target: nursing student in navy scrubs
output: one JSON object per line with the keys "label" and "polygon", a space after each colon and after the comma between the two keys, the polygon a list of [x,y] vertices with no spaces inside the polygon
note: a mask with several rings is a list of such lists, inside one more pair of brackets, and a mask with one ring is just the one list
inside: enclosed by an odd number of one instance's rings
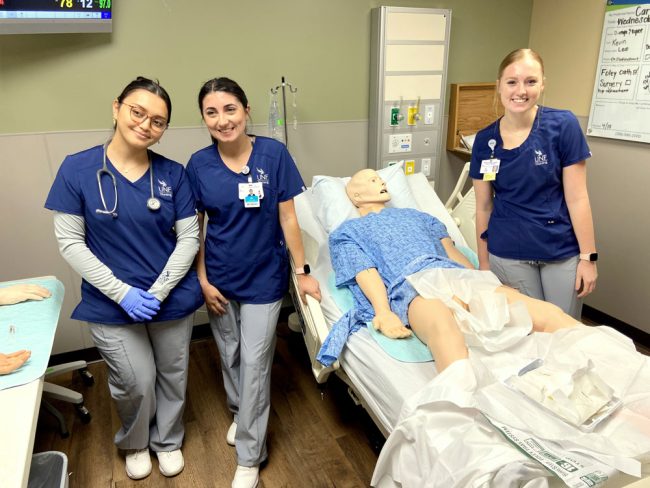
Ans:
{"label": "nursing student in navy scrubs", "polygon": [[473,146],[470,175],[473,179],[477,205],[476,224],[480,269],[492,269],[502,282],[529,296],[553,303],[578,320],[581,315],[582,299],[594,290],[597,277],[597,257],[593,222],[586,180],[586,160],[591,154],[576,117],[569,111],[550,108],[537,104],[544,89],[544,71],[542,58],[532,49],[518,49],[507,55],[498,69],[497,92],[505,109],[504,116],[478,133]]}
{"label": "nursing student in navy scrubs", "polygon": [[275,344],[275,331],[282,300],[288,288],[289,251],[296,266],[301,296],[307,293],[320,301],[319,283],[309,275],[293,201],[305,188],[297,168],[285,145],[273,139],[246,134],[246,124],[250,109],[246,94],[235,81],[223,77],[210,80],[203,85],[198,96],[199,108],[213,143],[192,155],[186,169],[197,200],[201,230],[205,214],[208,218],[206,236],[202,239],[197,264],[199,278],[210,317],[210,324],[219,350],[228,405],[235,418],[226,435],[227,442],[236,447],[238,465],[232,487],[255,487],[259,481],[259,464],[267,459],[266,435],[270,406],[271,368]]}
{"label": "nursing student in navy scrubs", "polygon": [[183,417],[193,313],[203,302],[196,271],[189,269],[199,248],[199,230],[194,198],[183,166],[147,149],[160,140],[170,121],[172,105],[168,93],[155,81],[140,77],[127,85],[113,103],[114,132],[109,142],[66,157],[59,170],[44,206],[54,212],[54,226],[61,254],[82,277],[81,299],[71,318],[88,322],[91,335],[109,370],[109,387],[122,424],[114,439],[117,447],[126,451],[126,470],[129,477],[139,479],[148,476],[152,468],[149,448],[155,452],[163,475],[174,476],[185,467],[181,447],[184,435]]}

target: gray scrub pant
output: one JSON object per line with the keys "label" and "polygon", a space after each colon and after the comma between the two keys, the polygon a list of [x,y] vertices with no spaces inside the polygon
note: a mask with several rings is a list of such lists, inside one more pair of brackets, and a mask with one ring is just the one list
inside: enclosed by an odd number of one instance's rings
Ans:
{"label": "gray scrub pant", "polygon": [[513,288],[528,296],[555,304],[568,314],[580,322],[583,301],[577,297],[575,286],[577,267],[579,260],[579,256],[557,261],[529,261],[506,259],[490,254],[489,258],[490,268],[503,284]]}
{"label": "gray scrub pant", "polygon": [[139,323],[131,325],[111,325],[90,323],[90,332],[97,348],[108,366],[109,388],[122,424],[113,440],[119,449],[142,449],[149,447],[155,452],[180,449],[184,436],[183,413],[185,405],[189,357],[189,350],[193,321],[193,314],[182,319],[153,323]]}
{"label": "gray scrub pant", "polygon": [[276,341],[276,328],[281,306],[282,300],[267,304],[247,304],[231,300],[226,308],[226,313],[222,315],[210,314],[210,324],[220,355],[222,371],[228,406],[234,416],[237,427],[235,443],[238,465],[251,467],[258,465],[267,458],[266,437],[270,408],[271,371]]}

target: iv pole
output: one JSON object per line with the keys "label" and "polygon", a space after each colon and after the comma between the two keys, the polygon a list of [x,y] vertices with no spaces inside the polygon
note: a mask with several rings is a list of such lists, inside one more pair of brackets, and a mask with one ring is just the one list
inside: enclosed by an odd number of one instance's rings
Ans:
{"label": "iv pole", "polygon": [[281,78],[281,85],[276,86],[275,88],[271,88],[271,92],[273,95],[277,94],[279,89],[281,88],[282,94],[282,103],[283,109],[282,116],[284,131],[285,144],[288,148],[288,132],[287,128],[286,107],[286,96],[285,87],[288,87],[290,92],[294,94],[299,90],[289,82],[285,81],[285,77],[283,75]]}

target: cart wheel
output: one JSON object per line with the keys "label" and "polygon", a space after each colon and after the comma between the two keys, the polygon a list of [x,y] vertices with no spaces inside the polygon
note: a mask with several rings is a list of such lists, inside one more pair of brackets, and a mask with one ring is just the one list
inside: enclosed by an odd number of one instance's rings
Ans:
{"label": "cart wheel", "polygon": [[94,383],[94,378],[92,374],[85,368],[79,370],[79,373],[83,382],[86,386],[92,386]]}

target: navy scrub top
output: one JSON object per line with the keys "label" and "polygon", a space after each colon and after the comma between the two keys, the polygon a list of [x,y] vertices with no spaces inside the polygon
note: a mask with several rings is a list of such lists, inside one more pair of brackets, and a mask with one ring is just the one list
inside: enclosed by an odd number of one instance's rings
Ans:
{"label": "navy scrub top", "polygon": [[[248,175],[233,172],[223,162],[215,144],[211,145],[193,154],[187,166],[187,173],[196,197],[198,211],[208,213],[208,221],[205,242],[205,262],[208,281],[227,298],[246,303],[258,304],[271,303],[281,299],[288,289],[288,253],[279,219],[279,203],[290,200],[305,190],[304,183],[292,158],[284,144],[270,138],[257,136],[247,165],[250,171]],[[243,200],[239,198],[239,183],[248,183],[249,177],[253,183],[260,182],[263,186],[264,196],[258,208],[245,208]]]}
{"label": "navy scrub top", "polygon": [[[174,225],[176,221],[193,216],[196,212],[193,195],[183,166],[151,151],[154,182],[154,195],[162,202],[159,211],[150,211],[145,204],[150,196],[150,179],[148,170],[138,181],[131,182],[119,173],[107,157],[107,168],[116,176],[118,197],[117,218],[104,214],[97,213],[96,209],[104,210],[98,187],[97,172],[102,166],[104,146],[97,146],[65,158],[58,172],[45,203],[47,209],[83,217],[85,221],[86,243],[91,252],[112,271],[115,277],[131,286],[146,290],[152,286],[164,268],[177,243]],[[83,279],[81,290],[81,300],[72,314],[73,319],[106,324],[129,324],[134,322],[119,305]],[[183,318],[192,313],[204,302],[195,269],[190,269],[162,303],[160,310],[150,322],[158,322]],[[115,200],[115,192],[110,176],[103,174],[101,181],[107,209],[112,210]]]}
{"label": "navy scrub top", "polygon": [[565,259],[579,254],[579,246],[573,229],[564,195],[562,179],[562,169],[591,156],[585,137],[575,116],[569,111],[540,106],[528,138],[518,148],[504,150],[498,120],[478,133],[474,142],[470,167],[470,176],[475,179],[483,180],[480,170],[482,160],[489,159],[493,153],[487,143],[494,138],[496,142],[494,157],[500,160],[500,167],[495,180],[491,182],[494,192],[493,208],[487,230],[480,238],[487,238],[488,250],[491,254],[504,258],[520,260],[544,260],[548,261]]}

